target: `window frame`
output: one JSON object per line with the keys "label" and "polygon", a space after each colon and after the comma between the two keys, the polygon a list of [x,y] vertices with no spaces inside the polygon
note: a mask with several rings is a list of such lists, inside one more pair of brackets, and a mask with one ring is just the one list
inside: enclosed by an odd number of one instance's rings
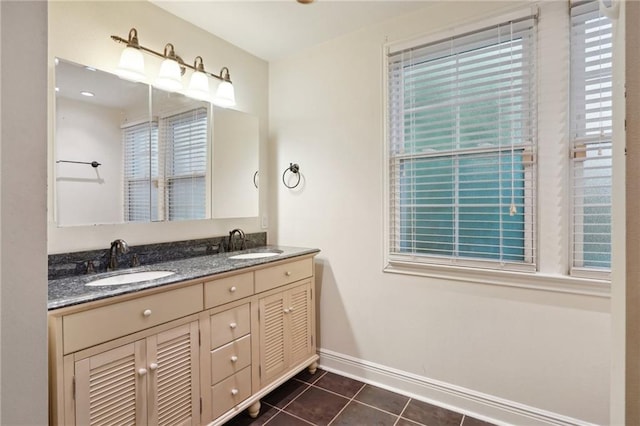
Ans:
{"label": "window frame", "polygon": [[[426,277],[436,280],[513,287],[608,298],[611,290],[610,275],[594,274],[577,275],[571,273],[570,190],[569,180],[570,166],[569,120],[557,121],[558,117],[569,113],[569,51],[570,11],[566,5],[552,2],[526,7],[501,14],[493,14],[477,19],[462,21],[437,32],[402,40],[387,40],[383,45],[380,53],[384,120],[381,129],[384,139],[381,167],[383,171],[382,184],[383,197],[382,270],[387,273]],[[400,50],[440,40],[458,33],[469,32],[522,16],[523,13],[540,14],[543,18],[538,23],[538,55],[544,55],[538,63],[538,121],[536,130],[538,134],[538,174],[536,181],[540,189],[535,200],[537,216],[534,233],[538,241],[537,260],[537,271],[515,271],[487,269],[482,265],[430,264],[394,259],[390,255],[390,215],[389,94],[388,67],[387,55],[390,49]]]}
{"label": "window frame", "polygon": [[[580,262],[584,262],[584,257],[577,261],[576,257],[578,252],[582,252],[583,243],[577,241],[576,231],[578,211],[579,206],[576,201],[584,195],[576,185],[575,173],[584,171],[585,163],[592,145],[598,145],[604,142],[610,145],[607,149],[611,151],[610,162],[611,173],[609,177],[611,184],[609,188],[609,226],[611,230],[613,214],[613,155],[614,149],[613,144],[614,140],[613,129],[613,105],[611,105],[611,123],[612,129],[610,133],[597,135],[587,135],[588,132],[585,127],[585,134],[578,135],[574,127],[578,122],[575,111],[575,107],[582,107],[586,112],[588,102],[578,105],[574,104],[574,65],[573,50],[575,45],[573,41],[573,8],[584,8],[595,9],[581,13],[584,15],[597,13],[601,19],[605,16],[597,11],[599,7],[597,1],[589,1],[573,2],[570,6],[568,16],[569,21],[570,51],[570,67],[571,79],[569,91],[570,106],[569,127],[569,137],[571,146],[570,163],[570,169],[571,175],[569,184],[570,188],[570,244],[569,253],[570,261],[569,274],[576,277],[606,280],[611,280],[611,254],[613,242],[610,232],[609,237],[609,253],[610,259],[609,268],[601,268],[579,265]],[[611,62],[613,66],[613,29],[611,29]],[[614,85],[613,80],[613,75],[611,71],[610,90],[613,98]],[[584,123],[587,127],[587,119],[583,116]],[[584,54],[585,63],[588,55]],[[609,23],[613,28],[613,22]]]}
{"label": "window frame", "polygon": [[[161,161],[165,166],[160,168],[161,182],[161,186],[162,190],[158,197],[162,204],[159,208],[162,212],[162,218],[169,221],[198,220],[207,218],[208,204],[209,197],[207,195],[208,181],[207,177],[209,172],[210,157],[209,153],[210,150],[211,106],[203,107],[199,107],[173,112],[159,119],[160,135],[167,135],[173,132],[173,127],[182,124],[182,116],[189,115],[197,115],[197,119],[206,119],[205,154],[203,159],[205,163],[204,171],[194,174],[187,175],[175,174],[174,169],[176,165],[174,152],[169,149],[175,148],[175,143],[159,138],[159,149]],[[171,203],[173,186],[172,183],[179,180],[196,180],[201,180],[205,191],[203,203],[203,217],[178,218],[172,217],[172,210]],[[195,111],[204,110],[203,115]]]}
{"label": "window frame", "polygon": [[[413,42],[391,43],[385,45],[384,65],[385,99],[385,192],[385,243],[386,269],[392,270],[391,265],[453,266],[521,272],[535,272],[537,261],[536,251],[537,243],[537,230],[535,221],[537,206],[535,194],[536,154],[535,140],[536,136],[535,118],[531,129],[533,140],[530,144],[508,144],[489,148],[459,148],[448,151],[391,155],[392,133],[394,132],[390,113],[390,66],[387,58],[390,54],[434,43],[438,44],[445,40],[458,36],[471,36],[471,44],[475,38],[480,48],[491,48],[492,39],[488,44],[483,39],[487,36],[485,30],[490,31],[499,26],[503,28],[512,21],[520,21],[529,18],[537,19],[538,9],[535,7],[518,11],[457,29],[454,34],[436,35],[421,38]],[[403,161],[433,158],[445,158],[460,159],[470,155],[494,155],[503,156],[505,152],[513,154],[514,150],[522,150],[522,157],[524,182],[523,187],[524,210],[528,213],[523,214],[523,246],[524,258],[522,262],[475,258],[453,255],[419,254],[391,252],[398,233],[399,213],[393,215],[389,212],[396,207],[391,199],[391,193],[400,194],[399,170]],[[526,56],[526,60],[532,60],[534,74],[537,66],[537,47],[534,42],[532,46],[522,43],[523,48],[533,48]],[[537,105],[535,89],[530,95],[535,117]],[[457,176],[461,171],[458,166],[453,167]],[[396,189],[391,192],[392,180],[395,181]],[[403,93],[399,93],[400,101],[394,100],[402,104]],[[455,253],[460,244],[454,241]],[[499,180],[503,172],[497,169]],[[533,36],[535,41],[535,26],[534,22]],[[470,46],[470,42],[466,41],[465,46]],[[456,186],[455,193],[461,190]],[[527,100],[523,99],[522,104],[526,104]],[[499,191],[498,198],[503,197]],[[457,115],[456,123],[460,122]]]}
{"label": "window frame", "polygon": [[[211,103],[193,108],[183,108],[165,113],[161,116],[154,116],[152,120],[123,124],[123,141],[122,145],[123,159],[123,166],[129,161],[124,133],[127,129],[144,125],[148,126],[149,130],[156,133],[155,141],[157,145],[149,150],[149,175],[142,178],[130,179],[123,172],[123,222],[128,223],[138,223],[145,222],[199,220],[211,218],[211,199],[212,135],[212,116],[213,110]],[[174,158],[167,149],[168,145],[174,146],[162,137],[169,132],[166,128],[170,126],[172,118],[182,115],[188,114],[200,109],[204,110],[204,116],[206,120],[206,148],[204,158],[205,170],[196,177],[202,179],[205,190],[204,203],[204,217],[181,219],[171,218],[169,203],[171,181],[178,179],[193,179],[193,174],[188,177],[170,174],[171,165],[166,162],[168,157]],[[147,218],[136,220],[129,220],[129,182],[149,182],[149,214]],[[154,147],[155,151],[155,171],[153,164]],[[154,202],[153,192],[156,193]],[[153,138],[148,141],[151,143]]]}
{"label": "window frame", "polygon": [[[131,122],[122,125],[122,150],[123,180],[122,184],[123,192],[123,221],[126,223],[137,223],[158,221],[157,198],[156,201],[156,206],[155,210],[152,193],[158,186],[158,182],[157,169],[154,174],[152,159],[154,154],[154,148],[158,151],[158,124],[157,120],[145,120],[141,121]],[[136,161],[128,151],[126,133],[132,130],[137,133],[139,128],[144,128],[138,132],[142,134],[146,133],[148,142],[148,146],[145,157],[142,161],[146,161],[148,165],[147,172],[143,177],[129,177],[127,163]],[[139,219],[131,219],[132,208],[136,208],[131,206],[131,183],[144,183],[149,181],[149,189],[148,212],[141,215]],[[156,147],[152,146],[155,141]]]}

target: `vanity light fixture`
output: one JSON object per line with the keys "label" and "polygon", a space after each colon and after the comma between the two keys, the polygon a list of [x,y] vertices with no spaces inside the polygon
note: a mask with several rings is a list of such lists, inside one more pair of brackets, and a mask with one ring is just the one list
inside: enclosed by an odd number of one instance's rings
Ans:
{"label": "vanity light fixture", "polygon": [[160,88],[172,92],[177,91],[182,89],[182,70],[175,52],[174,47],[171,43],[165,44],[164,53],[164,59],[161,64],[159,74],[155,82],[155,85]]}
{"label": "vanity light fixture", "polygon": [[115,72],[119,77],[134,81],[142,81],[146,80],[146,76],[144,72],[144,60],[138,40],[137,35],[137,30],[133,28],[129,31],[128,40],[120,39],[119,41],[127,44],[120,57],[119,65]]}
{"label": "vanity light fixture", "polygon": [[234,88],[231,82],[230,77],[229,71],[227,67],[223,67],[220,74],[221,81],[217,89],[216,96],[213,101],[217,105],[223,107],[230,107],[235,105],[235,97]]}
{"label": "vanity light fixture", "polygon": [[[148,53],[163,59],[158,77],[154,84],[163,89],[171,91],[178,91],[182,89],[182,76],[188,68],[194,71],[191,77],[189,86],[184,93],[188,96],[203,100],[210,101],[217,105],[224,107],[230,107],[235,105],[235,94],[228,67],[223,67],[218,75],[205,71],[201,55],[195,58],[193,65],[184,62],[175,52],[174,46],[170,43],[165,44],[164,53],[160,53],[139,44],[136,29],[132,28],[129,33],[128,40],[114,35],[110,36],[114,41],[127,44],[122,54],[116,74],[123,78],[135,81],[143,81],[147,79],[144,70],[144,63],[142,52]],[[209,76],[221,81],[214,98],[210,100],[209,87]]]}
{"label": "vanity light fixture", "polygon": [[192,74],[187,92],[188,95],[194,98],[207,101],[210,100],[209,81],[204,69],[203,60],[201,56],[197,56],[194,61],[194,67],[197,70]]}

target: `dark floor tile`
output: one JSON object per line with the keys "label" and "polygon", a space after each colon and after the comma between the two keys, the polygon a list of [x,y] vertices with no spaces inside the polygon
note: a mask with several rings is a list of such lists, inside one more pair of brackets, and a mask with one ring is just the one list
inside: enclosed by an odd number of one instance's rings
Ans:
{"label": "dark floor tile", "polygon": [[379,426],[394,426],[397,416],[393,415],[354,401],[352,401],[347,406],[331,423],[331,426],[352,426],[356,425]]}
{"label": "dark floor tile", "polygon": [[309,385],[300,381],[291,379],[280,386],[263,398],[263,401],[278,408],[282,408],[285,406],[309,387]]}
{"label": "dark floor tile", "polygon": [[296,375],[295,378],[311,384],[313,383],[323,376],[323,375],[327,372],[318,368],[314,374],[309,373],[308,369],[305,369]]}
{"label": "dark floor tile", "polygon": [[349,398],[351,398],[363,387],[364,383],[342,376],[329,372],[328,372],[313,384]]}
{"label": "dark floor tile", "polygon": [[478,419],[472,417],[466,416],[465,415],[462,424],[462,426],[494,426],[494,424]]}
{"label": "dark floor tile", "polygon": [[355,399],[362,402],[392,413],[399,415],[406,405],[410,398],[381,388],[369,385],[365,385],[365,387],[356,395]]}
{"label": "dark floor tile", "polygon": [[294,400],[285,409],[285,411],[319,426],[323,426],[328,424],[348,402],[348,399],[342,397],[318,388],[311,387]]}
{"label": "dark floor tile", "polygon": [[402,417],[424,424],[431,426],[460,426],[463,416],[462,414],[458,413],[417,400],[412,399],[402,414]]}
{"label": "dark floor tile", "polygon": [[288,414],[284,412],[280,412],[280,413],[273,417],[273,419],[269,422],[267,426],[271,425],[272,426],[309,426],[310,424],[302,420]]}
{"label": "dark floor tile", "polygon": [[279,410],[269,405],[262,403],[258,415],[255,419],[250,417],[247,410],[239,414],[235,417],[226,423],[225,422],[225,426],[260,426],[264,425],[267,421],[276,415],[279,411]]}

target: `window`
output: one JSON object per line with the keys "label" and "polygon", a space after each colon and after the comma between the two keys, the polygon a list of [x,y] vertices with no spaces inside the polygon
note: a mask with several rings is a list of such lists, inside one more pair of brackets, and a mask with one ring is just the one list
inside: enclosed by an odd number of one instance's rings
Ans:
{"label": "window", "polygon": [[571,7],[571,121],[570,126],[572,150],[572,205],[573,209],[572,238],[572,274],[587,274],[591,271],[609,271],[611,264],[611,208],[612,176],[612,25],[610,19],[600,16],[596,0]]}
{"label": "window", "polygon": [[165,173],[167,217],[171,220],[201,219],[205,217],[207,153],[207,108],[199,108],[191,111],[166,118],[163,125],[163,136],[166,153],[164,169]]}
{"label": "window", "polygon": [[[145,122],[123,127],[124,165],[124,220],[128,222],[158,220],[157,211],[157,191],[158,165],[158,128],[156,122]],[[150,185],[150,182],[155,182],[155,185]]]}
{"label": "window", "polygon": [[388,57],[389,203],[390,213],[389,240],[390,260],[430,263],[441,263],[535,271],[535,168],[536,134],[535,17],[528,16],[499,25],[430,43],[390,51]]}
{"label": "window", "polygon": [[138,124],[123,128],[124,154],[124,189],[125,221],[176,220],[203,219],[206,215],[206,192],[208,129],[208,111],[205,107],[187,111],[160,118],[155,122]]}

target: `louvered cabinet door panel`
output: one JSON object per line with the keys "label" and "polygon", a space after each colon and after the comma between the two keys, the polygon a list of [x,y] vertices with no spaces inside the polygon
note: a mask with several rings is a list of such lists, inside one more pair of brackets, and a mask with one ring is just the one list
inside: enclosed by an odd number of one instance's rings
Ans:
{"label": "louvered cabinet door panel", "polygon": [[149,374],[149,424],[163,426],[194,425],[199,423],[199,375],[198,352],[198,325],[197,321],[157,334],[147,338],[147,359]]}
{"label": "louvered cabinet door panel", "polygon": [[284,314],[285,304],[284,295],[280,293],[260,299],[259,303],[260,339],[260,380],[262,384],[266,384],[275,378],[284,371],[288,363],[286,358],[285,341],[285,321]]}
{"label": "louvered cabinet door panel", "polygon": [[144,367],[145,349],[143,340],[129,344],[75,362],[75,391],[76,423],[80,425],[147,425],[146,393],[147,379],[145,373],[139,374],[139,370]]}
{"label": "louvered cabinet door panel", "polygon": [[288,316],[289,326],[288,342],[290,358],[289,363],[292,365],[309,357],[312,353],[311,330],[311,298],[310,285],[306,284],[290,290],[288,293],[287,301],[289,308]]}

